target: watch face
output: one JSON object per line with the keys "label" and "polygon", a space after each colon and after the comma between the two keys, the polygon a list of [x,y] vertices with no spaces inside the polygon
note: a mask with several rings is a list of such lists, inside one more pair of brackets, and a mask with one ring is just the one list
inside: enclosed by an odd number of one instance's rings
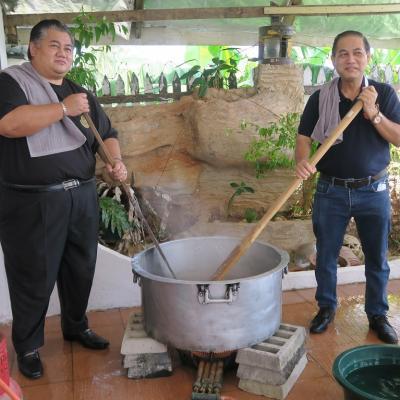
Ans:
{"label": "watch face", "polygon": [[375,124],[379,124],[381,122],[382,118],[380,113],[373,119],[373,123]]}

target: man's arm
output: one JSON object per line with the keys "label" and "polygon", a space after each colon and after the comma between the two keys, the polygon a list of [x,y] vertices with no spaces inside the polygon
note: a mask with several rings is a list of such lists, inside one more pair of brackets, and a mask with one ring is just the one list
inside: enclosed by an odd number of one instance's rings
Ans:
{"label": "man's arm", "polygon": [[[399,148],[400,144],[400,124],[393,122],[382,113],[380,113],[381,118],[380,122],[373,125],[378,132],[385,140]],[[376,106],[376,102],[378,94],[374,86],[371,85],[363,89],[358,98],[363,101],[363,109],[365,117],[369,119],[373,124],[373,118],[378,114],[378,110]],[[397,104],[398,101],[396,97]]]}
{"label": "man's arm", "polygon": [[312,140],[310,137],[298,134],[296,140],[295,156],[296,166],[295,170],[296,172],[296,176],[301,179],[307,179],[316,172],[316,168],[310,164],[309,164],[308,160],[311,152],[311,148]]}
{"label": "man's arm", "polygon": [[61,103],[57,103],[42,105],[22,105],[17,107],[5,115],[0,121],[0,135],[10,138],[17,138],[29,136],[34,134],[67,116],[76,116],[89,111],[89,105],[85,92],[68,96],[63,102],[67,112],[64,116],[64,110]]}
{"label": "man's arm", "polygon": [[112,179],[118,181],[125,181],[127,177],[127,169],[122,161],[120,148],[118,139],[114,138],[108,138],[103,141],[106,147],[114,161],[114,166],[110,165],[107,160],[104,156],[101,151],[99,153],[102,159],[105,163],[106,169]]}
{"label": "man's arm", "polygon": [[395,123],[390,120],[382,114],[381,115],[381,120],[378,124],[374,124],[375,128],[382,137],[387,141],[397,147],[400,147],[400,124]]}

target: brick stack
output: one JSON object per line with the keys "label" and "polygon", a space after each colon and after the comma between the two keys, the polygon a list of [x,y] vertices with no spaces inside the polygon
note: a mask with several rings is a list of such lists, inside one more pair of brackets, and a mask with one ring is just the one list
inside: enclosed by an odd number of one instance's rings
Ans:
{"label": "brick stack", "polygon": [[239,383],[239,388],[248,392],[280,400],[285,398],[295,383],[305,367],[307,362],[305,348],[306,330],[302,327],[286,324],[281,324],[278,330],[272,337],[261,343],[251,347],[239,350],[236,359],[239,364],[237,375],[240,378]]}
{"label": "brick stack", "polygon": [[171,358],[168,352],[167,346],[149,337],[144,329],[143,320],[143,316],[141,312],[137,312],[130,315],[122,343],[121,350],[123,357],[123,364],[127,371],[128,378],[150,378],[168,376],[172,374],[172,365]]}

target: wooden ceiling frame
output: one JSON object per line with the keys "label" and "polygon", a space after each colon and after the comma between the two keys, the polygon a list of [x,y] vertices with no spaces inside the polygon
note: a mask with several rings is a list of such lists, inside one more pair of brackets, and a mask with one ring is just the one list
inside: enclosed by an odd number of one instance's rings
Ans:
{"label": "wooden ceiling frame", "polygon": [[[273,16],[281,16],[284,23],[289,25],[293,24],[295,16],[327,16],[350,15],[363,15],[400,13],[400,4],[366,4],[360,5],[354,4],[350,5],[329,5],[325,6],[319,5],[300,5],[301,0],[289,0],[285,6],[231,7],[199,8],[161,9],[140,9],[144,0],[139,0],[135,10],[129,10],[90,12],[86,13],[97,19],[105,17],[111,22],[133,22],[135,28],[134,37],[141,36],[143,21],[159,21],[213,19],[258,18]],[[61,20],[67,24],[72,24],[74,18],[79,15],[79,11],[70,13],[13,14],[3,15],[4,25],[7,36],[16,38],[17,27],[32,27],[42,19],[53,18]]]}
{"label": "wooden ceiling frame", "polygon": [[[230,18],[257,18],[274,15],[289,16],[313,16],[354,15],[381,14],[400,13],[400,4],[380,4],[364,5],[332,5],[322,6],[318,5],[308,6],[302,5],[255,7],[232,7],[198,8],[162,9],[144,9],[96,12],[87,12],[98,20],[104,16],[111,22],[135,22],[154,21],[177,20],[213,19]],[[73,18],[80,14],[77,12],[71,13],[52,13],[30,14],[6,14],[4,23],[6,27],[25,26],[33,26],[39,21],[45,18],[57,18],[68,24],[72,23]]]}

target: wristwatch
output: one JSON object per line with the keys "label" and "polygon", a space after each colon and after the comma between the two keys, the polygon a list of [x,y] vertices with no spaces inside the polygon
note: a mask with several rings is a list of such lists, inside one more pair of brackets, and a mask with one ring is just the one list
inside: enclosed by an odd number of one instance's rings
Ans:
{"label": "wristwatch", "polygon": [[372,123],[375,125],[379,124],[382,120],[383,114],[379,111],[376,115],[372,120]]}

